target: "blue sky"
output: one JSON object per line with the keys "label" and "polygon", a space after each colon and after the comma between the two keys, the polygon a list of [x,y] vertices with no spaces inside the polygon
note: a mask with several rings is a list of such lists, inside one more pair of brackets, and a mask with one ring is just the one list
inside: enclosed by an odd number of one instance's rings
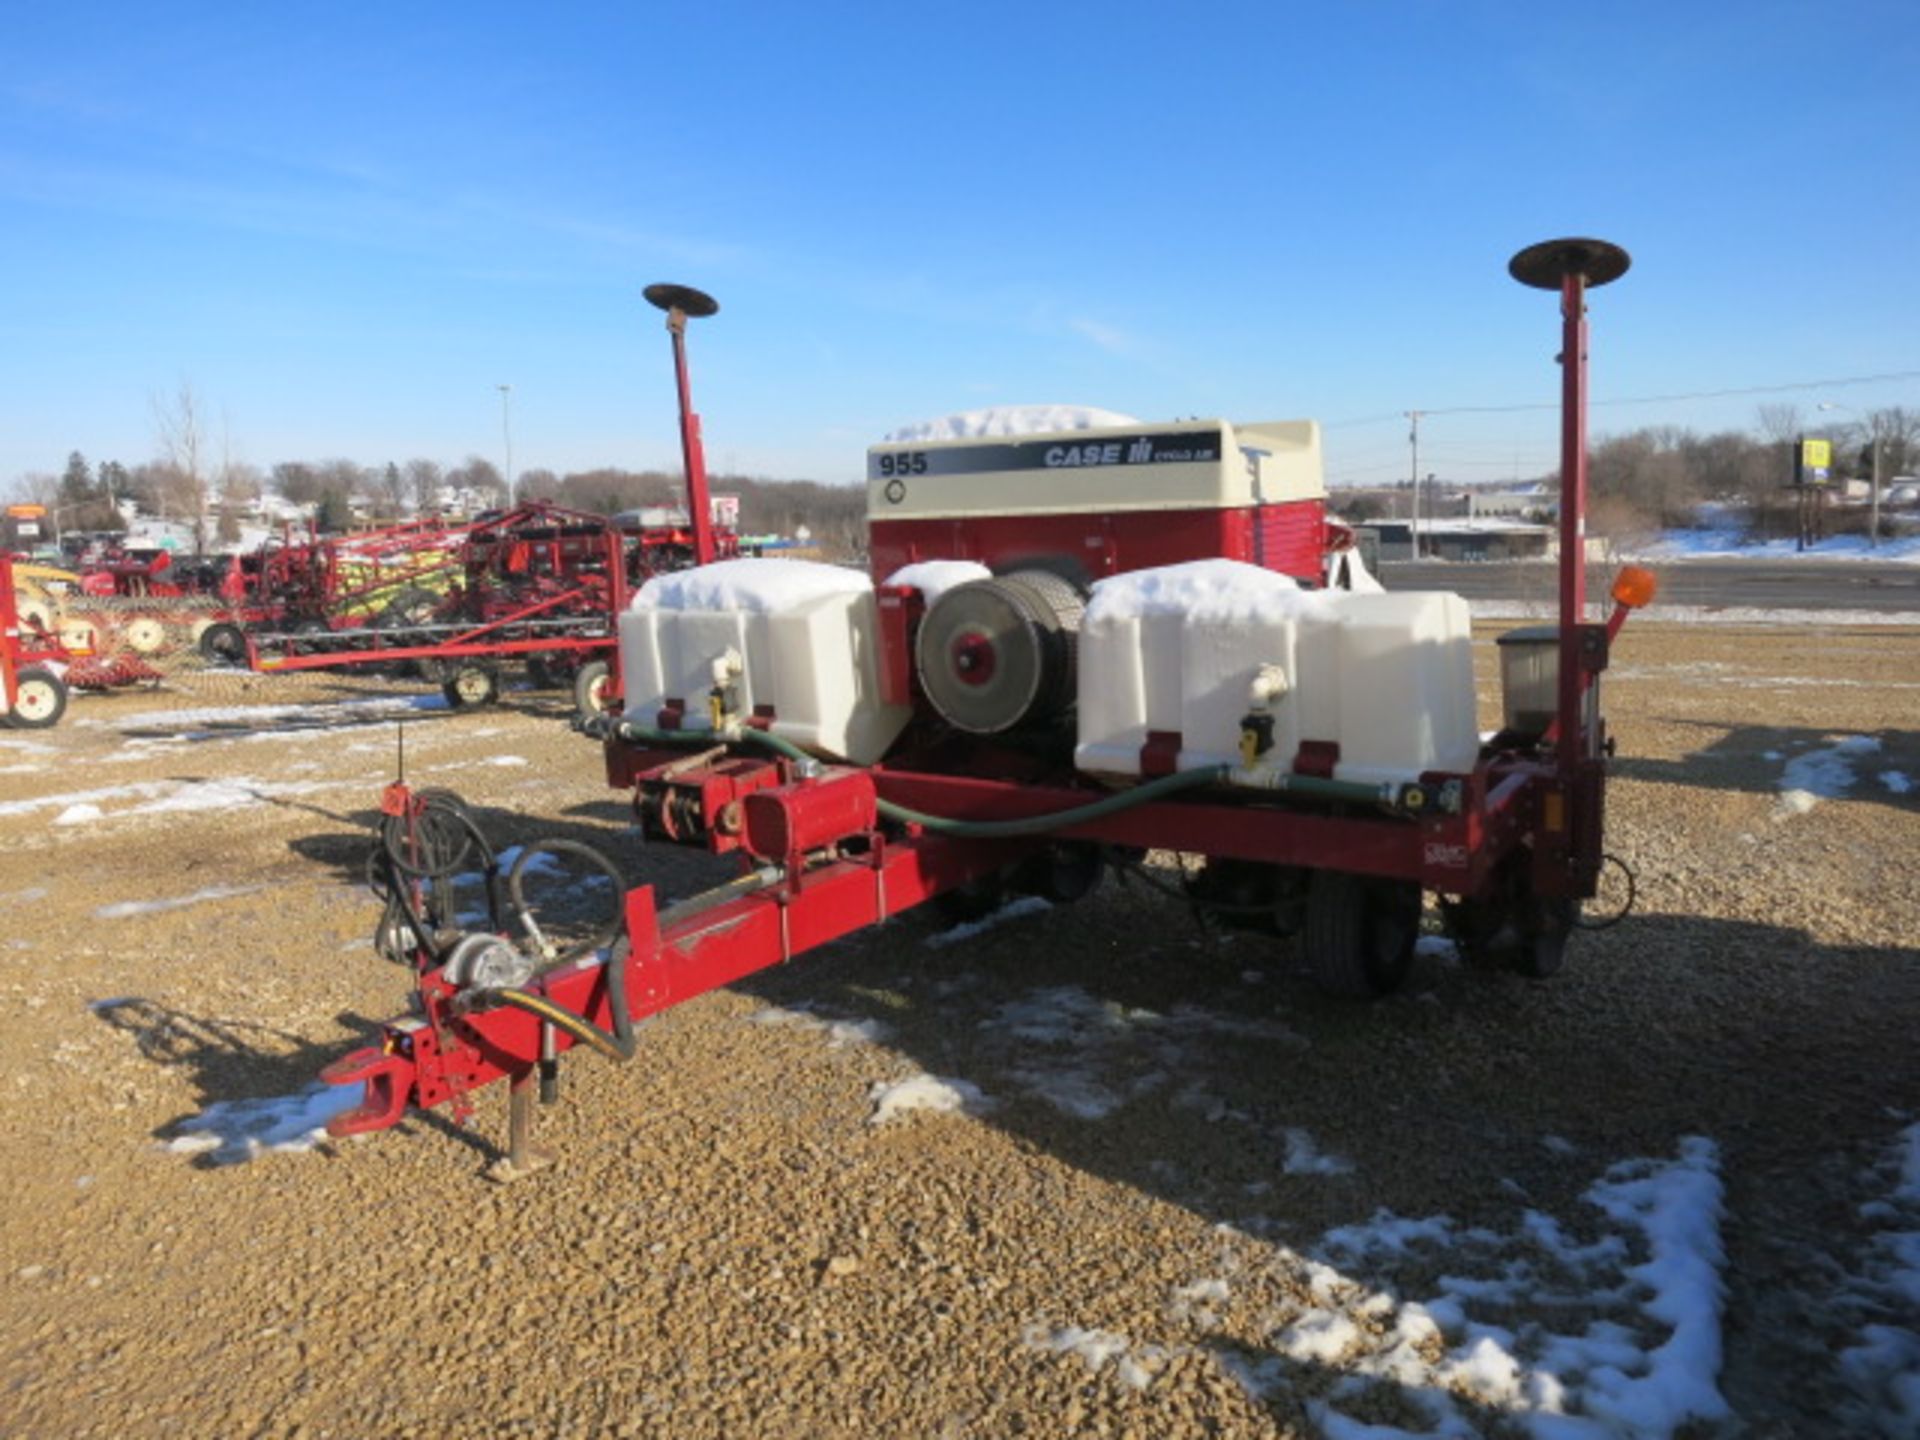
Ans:
{"label": "blue sky", "polygon": [[[0,489],[24,470],[59,470],[69,449],[132,462],[155,453],[152,399],[189,381],[239,460],[501,457],[500,382],[511,383],[516,466],[677,465],[668,343],[640,288],[662,278],[707,288],[724,307],[691,334],[696,399],[716,468],[843,481],[860,474],[864,446],[901,422],[997,403],[1081,403],[1159,417],[1321,418],[1333,480],[1392,480],[1407,470],[1405,411],[1553,401],[1556,306],[1504,274],[1513,250],[1551,235],[1599,234],[1633,251],[1634,271],[1595,298],[1594,394],[1602,401],[1919,371],[1920,6],[1891,2],[1526,6],[1471,2],[1021,5],[94,5],[9,7],[0,93]],[[1556,419],[1547,410],[1427,419],[1422,467],[1459,480],[1533,474],[1553,463]],[[1920,405],[1920,378],[1723,399],[1599,407],[1597,432],[1646,424],[1747,428],[1759,402]]]}

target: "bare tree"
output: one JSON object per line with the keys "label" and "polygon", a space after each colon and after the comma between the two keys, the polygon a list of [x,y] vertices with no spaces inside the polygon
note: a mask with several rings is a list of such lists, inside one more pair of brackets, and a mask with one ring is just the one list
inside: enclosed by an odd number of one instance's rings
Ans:
{"label": "bare tree", "polygon": [[406,480],[411,492],[415,513],[425,515],[437,509],[443,479],[441,467],[431,459],[415,458],[407,462],[404,468]]}
{"label": "bare tree", "polygon": [[171,399],[155,396],[151,402],[159,443],[169,465],[181,478],[186,506],[194,518],[194,552],[204,553],[207,542],[207,512],[208,488],[204,471],[205,430],[200,403],[190,382],[183,380]]}

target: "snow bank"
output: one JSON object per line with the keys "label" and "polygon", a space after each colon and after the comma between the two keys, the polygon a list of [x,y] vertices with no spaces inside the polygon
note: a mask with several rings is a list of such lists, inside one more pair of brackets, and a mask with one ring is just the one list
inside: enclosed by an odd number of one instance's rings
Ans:
{"label": "snow bank", "polygon": [[1877,548],[1864,535],[1828,537],[1801,550],[1794,538],[1747,543],[1738,529],[1665,530],[1658,539],[1638,545],[1622,545],[1622,559],[1714,558],[1848,560],[1913,563],[1920,562],[1920,535],[1883,539]]}
{"label": "snow bank", "polygon": [[928,442],[974,438],[1019,436],[1141,424],[1135,417],[1095,407],[1034,405],[994,407],[956,413],[899,427],[884,437],[884,443]]}
{"label": "snow bank", "polygon": [[885,585],[890,587],[901,586],[918,589],[929,607],[947,590],[961,584],[991,578],[992,572],[984,565],[976,561],[921,561],[902,567],[886,579]]}
{"label": "snow bank", "polygon": [[872,590],[871,580],[863,571],[807,560],[744,558],[654,576],[639,589],[628,607],[634,611],[664,610],[733,611],[768,614],[790,609],[824,597]]}
{"label": "snow bank", "polygon": [[[1658,623],[1714,624],[1766,626],[1791,625],[1816,628],[1847,627],[1920,626],[1920,611],[1837,610],[1680,605],[1661,602],[1643,612],[1633,624]],[[1557,618],[1557,603],[1543,602],[1475,600],[1471,607],[1475,619],[1509,619],[1552,620]]]}
{"label": "snow bank", "polygon": [[316,1084],[294,1095],[216,1102],[200,1114],[179,1123],[180,1134],[162,1146],[171,1153],[206,1154],[218,1165],[248,1161],[266,1152],[307,1152],[325,1139],[325,1126],[330,1119],[359,1103],[362,1095],[358,1087]]}
{"label": "snow bank", "polygon": [[1094,583],[1083,623],[1087,626],[1160,616],[1178,617],[1193,622],[1229,623],[1297,618],[1326,610],[1325,597],[1301,590],[1293,578],[1243,562],[1224,559],[1207,559],[1116,575]]}

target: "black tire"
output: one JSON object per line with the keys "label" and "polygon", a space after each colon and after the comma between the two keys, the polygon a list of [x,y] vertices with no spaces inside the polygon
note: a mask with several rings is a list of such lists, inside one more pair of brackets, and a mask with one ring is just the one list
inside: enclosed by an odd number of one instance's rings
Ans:
{"label": "black tire", "polygon": [[469,663],[458,665],[442,684],[442,691],[450,707],[456,709],[479,708],[496,702],[500,692],[497,672],[489,667]]}
{"label": "black tire", "polygon": [[1410,882],[1373,879],[1342,872],[1316,871],[1309,884],[1303,940],[1313,977],[1322,990],[1337,997],[1356,1000],[1375,1000],[1398,989],[1409,973],[1420,922],[1421,888]]}
{"label": "black tire", "polygon": [[248,657],[244,633],[239,626],[229,622],[218,622],[207,627],[198,641],[199,654],[210,664],[217,666],[244,666]]}
{"label": "black tire", "polygon": [[58,722],[67,707],[69,691],[63,679],[46,668],[32,666],[17,672],[14,707],[3,717],[12,727],[24,729],[48,729]]}
{"label": "black tire", "polygon": [[573,691],[576,710],[580,716],[590,719],[606,713],[605,701],[612,684],[612,671],[607,661],[596,659],[583,664],[573,678]]}

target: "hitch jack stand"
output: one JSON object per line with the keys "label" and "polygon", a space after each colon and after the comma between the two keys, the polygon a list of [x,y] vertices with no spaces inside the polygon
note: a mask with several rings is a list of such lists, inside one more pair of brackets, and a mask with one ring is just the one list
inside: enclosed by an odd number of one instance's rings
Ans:
{"label": "hitch jack stand", "polygon": [[554,1151],[537,1143],[535,1139],[537,1110],[536,1099],[536,1069],[531,1067],[513,1075],[509,1087],[509,1134],[507,1154],[494,1162],[487,1170],[487,1178],[502,1184],[518,1181],[555,1164],[558,1158]]}

